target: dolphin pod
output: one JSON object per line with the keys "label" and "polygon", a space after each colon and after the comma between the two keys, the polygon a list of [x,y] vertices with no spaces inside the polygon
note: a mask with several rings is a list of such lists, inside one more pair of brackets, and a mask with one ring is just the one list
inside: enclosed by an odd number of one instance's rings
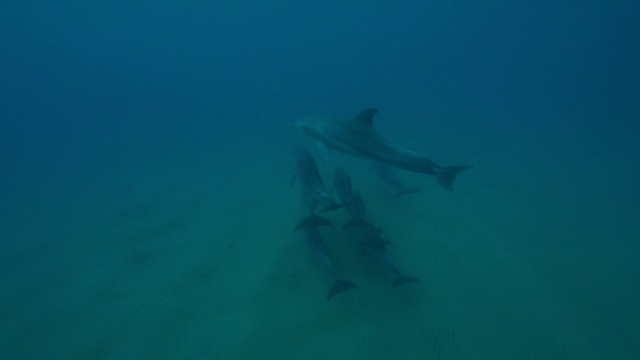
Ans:
{"label": "dolphin pod", "polygon": [[[305,240],[322,266],[334,281],[326,296],[327,301],[348,290],[358,288],[357,284],[343,278],[328,254],[327,247],[320,233],[320,228],[335,228],[329,219],[316,215],[316,208],[320,206],[321,212],[345,209],[349,216],[343,228],[350,234],[354,234],[358,242],[379,260],[392,274],[391,287],[396,288],[404,285],[420,283],[418,278],[409,276],[402,272],[397,262],[393,259],[387,246],[389,242],[382,237],[382,229],[373,224],[367,213],[364,200],[360,193],[353,189],[350,177],[344,169],[336,168],[334,172],[333,190],[339,201],[335,200],[325,185],[313,155],[301,146],[295,148],[295,178],[299,180],[302,190],[302,201],[311,214],[299,220],[294,231],[303,234]],[[441,166],[426,157],[392,142],[383,137],[373,127],[373,117],[378,113],[377,109],[371,108],[363,111],[353,118],[343,119],[320,116],[307,116],[296,121],[293,126],[316,141],[323,158],[328,159],[328,149],[373,161],[373,171],[378,177],[397,191],[396,195],[401,196],[422,191],[406,187],[395,175],[392,168],[433,175],[441,187],[448,191],[453,191],[453,183],[458,174],[472,167],[468,166]]]}
{"label": "dolphin pod", "polygon": [[329,193],[325,186],[315,161],[310,153],[300,147],[296,151],[296,177],[300,182],[302,190],[302,201],[310,213],[296,224],[295,231],[303,234],[304,239],[320,264],[332,278],[333,282],[326,296],[326,300],[330,300],[335,296],[349,290],[359,288],[357,284],[342,277],[335,264],[328,254],[326,245],[320,233],[320,227],[334,228],[333,224],[329,219],[316,215],[315,211],[317,206],[323,207],[323,211],[343,208],[351,215],[346,227],[357,228],[360,242],[369,249],[391,270],[395,277],[391,284],[393,288],[403,285],[420,282],[417,278],[407,276],[401,273],[398,266],[389,253],[386,247],[386,241],[380,237],[381,230],[372,224],[366,215],[366,209],[362,198],[359,193],[353,191],[350,178],[344,170],[336,169],[334,180],[334,189],[341,203],[337,202]]}

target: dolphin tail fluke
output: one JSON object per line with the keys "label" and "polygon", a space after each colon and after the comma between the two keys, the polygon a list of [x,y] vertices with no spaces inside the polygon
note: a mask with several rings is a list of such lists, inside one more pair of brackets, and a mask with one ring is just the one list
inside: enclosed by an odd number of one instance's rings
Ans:
{"label": "dolphin tail fluke", "polygon": [[340,293],[351,289],[358,288],[359,286],[354,283],[350,281],[340,280],[336,280],[331,287],[327,295],[327,300],[328,302],[331,298]]}
{"label": "dolphin tail fluke", "polygon": [[435,169],[436,175],[437,180],[441,187],[449,191],[453,191],[452,184],[458,174],[463,171],[472,167],[468,166],[451,166],[449,167],[440,167]]}
{"label": "dolphin tail fluke", "polygon": [[392,288],[396,288],[403,285],[422,282],[418,279],[413,277],[402,275],[398,275],[398,277],[392,281]]}
{"label": "dolphin tail fluke", "polygon": [[417,189],[413,189],[405,188],[406,189],[399,190],[396,194],[397,197],[401,197],[408,194],[417,193],[422,193],[422,191]]}
{"label": "dolphin tail fluke", "polygon": [[333,223],[327,219],[316,215],[311,215],[309,216],[308,216],[303,219],[296,225],[295,230],[298,230],[302,228],[315,227],[323,226],[334,227]]}

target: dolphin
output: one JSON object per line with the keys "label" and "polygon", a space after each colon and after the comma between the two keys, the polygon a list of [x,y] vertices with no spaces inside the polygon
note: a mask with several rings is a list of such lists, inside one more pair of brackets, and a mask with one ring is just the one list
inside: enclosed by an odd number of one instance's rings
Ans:
{"label": "dolphin", "polygon": [[340,293],[351,289],[358,288],[358,285],[350,281],[344,280],[340,280],[333,264],[327,255],[324,242],[318,230],[318,226],[333,226],[329,220],[316,215],[310,215],[299,222],[295,230],[301,229],[304,231],[305,239],[315,255],[320,261],[323,266],[328,270],[333,277],[334,281],[327,294],[327,302],[336,295]]}
{"label": "dolphin", "polygon": [[401,273],[397,264],[391,257],[386,246],[389,242],[380,236],[382,230],[374,226],[368,222],[363,222],[361,228],[360,226],[363,245],[371,249],[387,266],[391,270],[395,277],[391,284],[394,289],[400,286],[420,282],[420,280],[414,277],[408,276]]}
{"label": "dolphin", "polygon": [[408,188],[401,182],[396,178],[391,166],[385,163],[374,161],[372,167],[373,172],[375,172],[378,177],[389,185],[397,190],[396,196],[400,197],[407,194],[416,193],[421,193],[421,190]]}
{"label": "dolphin", "polygon": [[415,152],[395,144],[380,135],[374,128],[372,122],[374,116],[379,112],[374,107],[363,111],[353,118],[349,119],[341,119],[315,115],[303,117],[295,122],[292,126],[313,138],[328,147],[347,154],[384,163],[397,168],[420,173],[435,175],[440,186],[447,190],[452,191],[452,185],[455,178],[459,173],[471,167],[467,166],[456,166],[442,167],[429,159]]}
{"label": "dolphin", "polygon": [[366,217],[366,209],[364,203],[359,193],[353,193],[349,176],[342,169],[336,169],[334,183],[336,192],[340,198],[346,205],[347,210],[351,216],[351,220],[344,227],[357,227],[360,233],[362,244],[371,249],[389,268],[395,276],[391,286],[395,288],[402,285],[420,282],[420,280],[411,276],[403,275],[400,271],[398,266],[391,257],[386,247],[389,242],[380,236],[382,230],[371,223]]}
{"label": "dolphin", "polygon": [[348,205],[344,206],[354,220],[363,220],[367,210],[360,206],[364,203],[358,199],[360,195],[353,191],[350,178],[348,174],[344,170],[337,168],[334,172],[334,188],[338,196],[343,203]]}
{"label": "dolphin", "polygon": [[299,179],[302,187],[302,195],[304,204],[309,208],[312,213],[315,213],[315,208],[319,205],[323,207],[322,212],[339,209],[342,205],[336,203],[326,190],[322,179],[318,170],[317,165],[312,155],[305,149],[301,147],[295,148],[296,157],[294,178]]}

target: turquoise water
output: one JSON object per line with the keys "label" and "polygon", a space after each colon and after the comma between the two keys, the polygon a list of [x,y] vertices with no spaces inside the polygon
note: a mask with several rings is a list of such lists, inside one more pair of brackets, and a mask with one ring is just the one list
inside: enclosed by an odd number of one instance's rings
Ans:
{"label": "turquoise water", "polygon": [[[224,5],[169,3],[87,5],[73,2],[3,4],[0,133],[0,359],[640,359],[640,246],[638,83],[637,5],[566,2],[522,6],[443,2],[391,6],[329,3],[308,5],[243,3]],[[373,123],[380,133],[445,165],[474,165],[457,178],[454,192],[443,191],[432,176],[396,171],[403,184],[424,191],[399,198],[371,172],[369,162],[332,152],[332,163],[317,161],[326,183],[331,185],[334,167],[346,169],[365,200],[369,214],[391,242],[388,250],[404,272],[423,281],[391,290],[392,274],[340,226],[349,219],[345,211],[323,214],[338,226],[319,230],[340,273],[361,286],[325,301],[331,280],[293,227],[307,212],[300,198],[300,185],[290,187],[296,143],[315,150],[311,141],[288,126],[299,117],[310,114],[349,117],[372,105],[381,109]]]}

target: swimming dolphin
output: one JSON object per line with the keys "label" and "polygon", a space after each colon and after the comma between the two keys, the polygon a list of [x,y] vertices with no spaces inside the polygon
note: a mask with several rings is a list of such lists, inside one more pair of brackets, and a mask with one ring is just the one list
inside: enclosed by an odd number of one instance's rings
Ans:
{"label": "swimming dolphin", "polygon": [[316,215],[310,215],[299,222],[295,230],[301,229],[304,230],[305,239],[315,255],[320,261],[323,266],[328,270],[334,279],[334,283],[330,288],[327,294],[327,302],[336,295],[340,293],[351,289],[358,288],[358,285],[350,281],[340,280],[333,264],[326,253],[324,242],[318,230],[318,226],[333,226],[331,222],[328,220]]}
{"label": "swimming dolphin", "polygon": [[335,171],[334,180],[334,188],[338,196],[343,203],[346,204],[345,207],[351,218],[343,227],[344,228],[362,226],[366,224],[370,224],[366,217],[366,209],[363,201],[359,193],[353,191],[351,181],[349,175],[343,170],[338,167]]}
{"label": "swimming dolphin", "polygon": [[318,170],[317,165],[312,155],[305,149],[298,146],[295,150],[296,155],[295,170],[295,177],[300,181],[302,188],[302,195],[304,204],[314,213],[316,207],[319,205],[323,207],[323,211],[336,210],[343,206],[336,203],[326,190],[322,179]]}
{"label": "swimming dolphin", "polygon": [[351,216],[351,220],[344,227],[358,227],[363,245],[369,248],[388,266],[395,276],[391,286],[395,288],[402,285],[420,282],[419,279],[409,276],[403,275],[395,262],[391,257],[386,247],[389,242],[383,239],[380,235],[382,230],[371,223],[366,217],[366,210],[364,202],[359,194],[353,192],[349,176],[341,169],[335,170],[335,179],[334,184],[336,192],[340,198],[346,205],[347,210]]}
{"label": "swimming dolphin", "polygon": [[360,206],[364,203],[359,199],[359,194],[354,192],[352,188],[350,177],[344,170],[337,168],[334,173],[334,188],[339,198],[345,204],[349,204],[344,206],[351,216],[352,219],[363,220],[367,210]]}
{"label": "swimming dolphin", "polygon": [[375,174],[382,180],[389,185],[397,190],[396,196],[400,197],[404,195],[414,193],[418,193],[422,192],[421,190],[408,188],[401,182],[396,178],[391,166],[385,163],[374,161],[372,165],[372,169]]}
{"label": "swimming dolphin", "polygon": [[393,273],[395,277],[391,284],[394,289],[400,286],[420,282],[420,280],[414,277],[403,275],[400,271],[398,266],[391,257],[386,246],[389,242],[381,237],[380,235],[382,231],[368,222],[363,222],[360,227],[363,245],[371,249],[387,266]]}
{"label": "swimming dolphin", "polygon": [[352,119],[340,119],[323,116],[306,116],[293,123],[293,127],[303,132],[328,147],[344,153],[359,157],[382,162],[394,167],[416,172],[435,175],[438,182],[444,189],[452,191],[452,185],[455,178],[462,171],[471,167],[468,166],[457,166],[443,167],[438,165],[429,159],[415,152],[395,144],[378,134],[371,123],[378,109],[372,108],[363,111]]}

